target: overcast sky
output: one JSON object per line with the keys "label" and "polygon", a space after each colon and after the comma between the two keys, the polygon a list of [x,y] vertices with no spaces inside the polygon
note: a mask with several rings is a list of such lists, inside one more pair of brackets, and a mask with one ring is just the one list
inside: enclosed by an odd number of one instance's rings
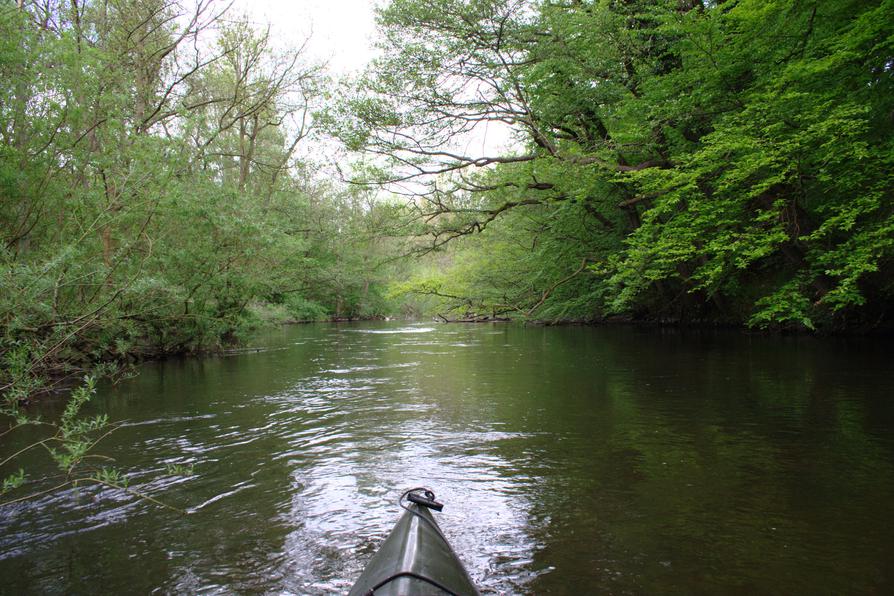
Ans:
{"label": "overcast sky", "polygon": [[[329,65],[328,72],[336,77],[359,73],[374,55],[373,40],[376,34],[374,11],[375,6],[387,4],[387,0],[236,0],[232,10],[245,13],[258,24],[270,23],[272,35],[277,45],[295,46],[311,35],[306,50],[312,59],[325,61]],[[468,155],[495,155],[511,144],[509,126],[498,123],[489,123],[476,128],[474,132],[461,139],[454,148]]]}
{"label": "overcast sky", "polygon": [[374,12],[375,0],[238,0],[233,8],[246,13],[259,22],[271,24],[271,31],[276,40],[283,45],[297,44],[311,34],[307,49],[312,57],[328,62],[332,75],[343,75],[361,70],[372,55],[372,39],[375,33]]}

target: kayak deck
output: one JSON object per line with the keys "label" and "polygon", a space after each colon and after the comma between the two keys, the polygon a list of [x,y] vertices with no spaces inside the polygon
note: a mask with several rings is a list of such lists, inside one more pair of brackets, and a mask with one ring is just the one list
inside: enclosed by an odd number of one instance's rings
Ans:
{"label": "kayak deck", "polygon": [[390,534],[371,560],[351,590],[349,596],[375,595],[380,596],[410,596],[420,594],[439,596],[452,594],[464,596],[479,594],[462,564],[446,540],[428,508],[410,503]]}

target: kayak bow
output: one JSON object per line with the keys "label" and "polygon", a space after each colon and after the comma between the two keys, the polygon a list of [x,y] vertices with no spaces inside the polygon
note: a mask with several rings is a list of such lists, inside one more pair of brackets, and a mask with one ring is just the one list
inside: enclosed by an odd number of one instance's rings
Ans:
{"label": "kayak bow", "polygon": [[[385,541],[370,561],[350,592],[348,596],[395,596],[434,595],[477,596],[478,592],[460,561],[447,541],[429,509],[440,511],[443,505],[435,500],[434,492],[424,488],[416,488],[402,493],[399,503],[405,511]],[[404,498],[410,503],[404,505]]]}

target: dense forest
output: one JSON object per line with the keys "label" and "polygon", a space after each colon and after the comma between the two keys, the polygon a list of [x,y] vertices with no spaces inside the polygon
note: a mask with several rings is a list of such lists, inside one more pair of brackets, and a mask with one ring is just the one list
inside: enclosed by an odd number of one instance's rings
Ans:
{"label": "dense forest", "polygon": [[104,373],[136,360],[218,347],[234,341],[265,320],[309,320],[377,314],[382,310],[382,279],[375,276],[380,242],[369,233],[390,208],[363,189],[340,186],[315,173],[319,166],[309,157],[317,138],[312,113],[325,103],[327,79],[323,66],[307,61],[300,50],[276,48],[267,29],[228,13],[226,4],[202,1],[195,5],[161,0],[4,3],[0,11],[0,226],[2,232],[0,288],[2,387],[8,405],[41,389],[80,376],[96,362],[106,363]]}
{"label": "dense forest", "polygon": [[[612,318],[658,321],[722,323],[772,329],[863,330],[890,327],[894,238],[894,1],[704,0],[636,1],[394,0],[380,13],[381,55],[333,120],[345,144],[368,155],[357,181],[408,196],[413,230],[429,240],[415,244],[415,253],[449,252],[421,267],[403,289],[428,299],[429,306],[459,318],[521,317],[526,319],[595,321]],[[508,127],[514,136],[509,150],[476,151],[463,135],[487,125]]]}
{"label": "dense forest", "polygon": [[[224,346],[261,323],[408,315],[480,320],[502,317],[542,321],[630,320],[721,323],[773,329],[866,330],[890,327],[894,229],[894,2],[781,0],[651,1],[394,0],[379,10],[379,52],[362,76],[339,82],[305,56],[301,39],[285,50],[272,42],[269,31],[211,0],[98,0],[7,2],[0,7],[0,293],[2,388],[8,410],[36,391],[81,376],[99,362],[105,374],[142,359]],[[344,159],[330,168],[314,157],[338,142]],[[506,136],[500,148],[480,142],[485,127]]]}

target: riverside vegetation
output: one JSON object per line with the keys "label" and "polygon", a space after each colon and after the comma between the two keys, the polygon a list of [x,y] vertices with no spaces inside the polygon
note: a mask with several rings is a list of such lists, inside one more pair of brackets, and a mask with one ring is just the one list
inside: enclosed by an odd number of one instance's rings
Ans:
{"label": "riverside vegetation", "polygon": [[[220,348],[263,322],[409,314],[596,321],[608,318],[737,324],[769,329],[868,330],[890,327],[894,235],[894,1],[707,0],[620,1],[394,0],[379,11],[380,55],[356,81],[333,82],[298,49],[277,49],[266,31],[213,1],[148,0],[11,2],[0,4],[0,298],[3,413],[15,424],[35,423],[22,404],[32,396],[92,375],[114,375],[145,358]],[[104,419],[71,426],[92,385],[90,380],[51,438],[69,453],[58,463],[69,479],[92,443],[85,435],[107,432]],[[313,148],[339,140],[355,159],[338,167],[350,180],[336,183],[320,175]],[[488,124],[512,130],[507,148],[474,155],[462,140]],[[4,469],[6,490],[26,481]],[[99,470],[89,477],[115,483],[114,471]]]}
{"label": "riverside vegetation", "polygon": [[[868,329],[889,325],[894,237],[894,3],[887,1],[820,2],[805,0],[521,1],[393,0],[381,14],[382,55],[337,119],[343,140],[353,147],[384,157],[365,171],[365,180],[406,191],[410,181],[418,232],[431,234],[425,252],[459,239],[450,268],[434,267],[411,280],[406,289],[430,297],[446,309],[549,319],[595,320],[611,315],[651,320],[724,322],[761,328]],[[472,153],[449,149],[449,140],[469,128],[487,124],[510,124],[516,133],[514,150]]]}
{"label": "riverside vegetation", "polygon": [[[311,174],[316,165],[301,148],[315,136],[311,113],[327,98],[324,68],[305,60],[300,49],[276,49],[267,31],[230,12],[223,2],[126,1],[4,2],[0,5],[0,274],[0,388],[3,414],[15,425],[37,423],[22,406],[33,395],[87,381],[48,441],[32,446],[53,448],[63,475],[71,481],[94,439],[108,430],[104,419],[76,426],[77,411],[92,391],[92,377],[126,373],[128,364],[143,359],[216,348],[233,343],[264,320],[300,320],[374,315],[382,311],[382,281],[370,263],[377,258],[380,242],[368,233],[390,209],[386,202],[372,203],[368,192],[339,188]],[[3,489],[21,485],[23,474],[13,474]],[[114,480],[100,470],[91,478]]]}

